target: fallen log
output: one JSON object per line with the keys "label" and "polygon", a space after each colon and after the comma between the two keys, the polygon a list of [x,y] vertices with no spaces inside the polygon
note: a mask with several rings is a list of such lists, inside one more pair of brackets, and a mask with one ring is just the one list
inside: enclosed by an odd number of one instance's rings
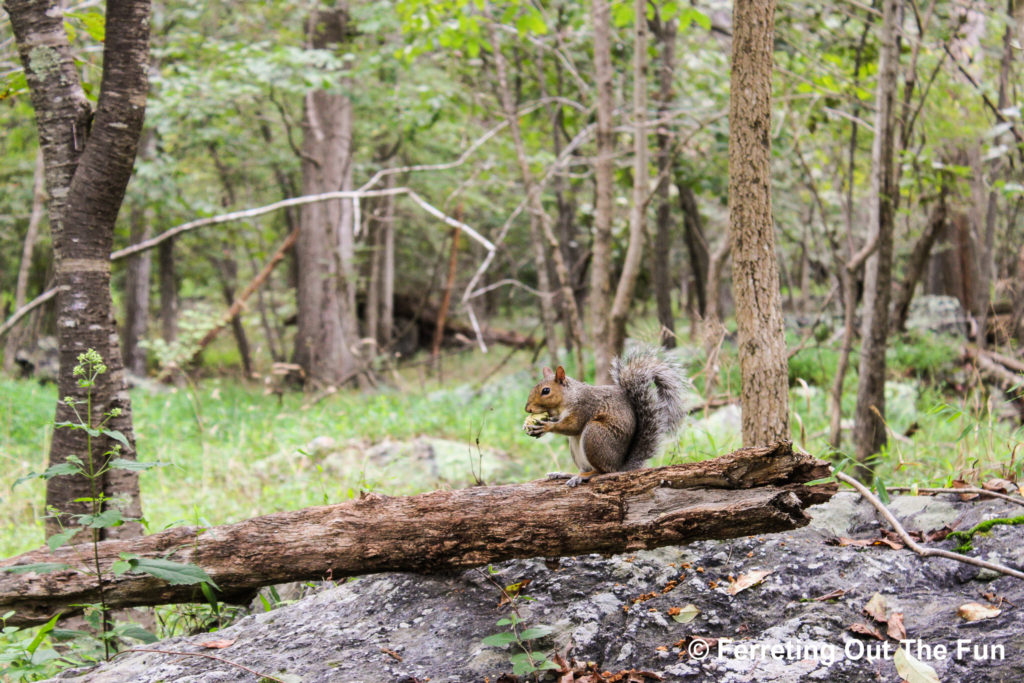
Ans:
{"label": "fallen log", "polygon": [[[352,502],[271,514],[213,528],[180,527],[139,538],[99,542],[97,552],[104,575],[104,598],[109,608],[206,601],[196,585],[172,585],[147,574],[112,575],[108,570],[121,552],[200,565],[221,589],[218,598],[224,602],[247,603],[259,587],[291,581],[334,579],[385,571],[448,572],[513,558],[627,552],[706,539],[721,539],[783,531],[804,526],[810,521],[802,508],[825,501],[835,492],[835,484],[803,485],[830,475],[827,464],[806,454],[794,454],[788,442],[768,448],[748,448],[707,461],[595,477],[574,490],[557,481],[540,480],[517,485],[487,486],[402,497],[368,494]],[[21,626],[43,623],[60,611],[69,614],[100,600],[95,577],[72,568],[45,573],[9,573],[6,568],[51,561],[91,570],[94,560],[91,544],[49,550],[39,549],[0,562],[0,613],[15,610],[5,623]]]}

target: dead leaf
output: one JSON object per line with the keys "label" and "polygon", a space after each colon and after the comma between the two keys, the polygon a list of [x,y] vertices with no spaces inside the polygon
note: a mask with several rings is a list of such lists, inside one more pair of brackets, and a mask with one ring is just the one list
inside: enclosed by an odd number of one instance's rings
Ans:
{"label": "dead leaf", "polygon": [[906,631],[903,622],[903,614],[900,612],[893,612],[889,617],[887,623],[887,635],[897,641],[901,641],[906,639]]}
{"label": "dead leaf", "polygon": [[701,613],[700,609],[691,603],[681,608],[677,607],[673,607],[668,610],[668,613],[676,622],[685,624],[692,621]]}
{"label": "dead leaf", "polygon": [[200,647],[212,649],[223,649],[229,647],[235,643],[236,639],[223,639],[217,640],[206,641],[198,643]]}
{"label": "dead leaf", "polygon": [[[968,483],[962,479],[957,479],[952,482],[952,488],[975,488],[974,486]],[[959,496],[962,501],[969,501],[978,498],[979,494],[973,493],[964,493]]]}
{"label": "dead leaf", "polygon": [[842,598],[845,594],[845,589],[837,589],[829,593],[813,598],[812,601],[816,601],[821,602],[836,599]]}
{"label": "dead leaf", "polygon": [[832,540],[832,544],[842,547],[852,546],[853,547],[868,547],[878,545],[884,545],[896,550],[901,550],[904,546],[900,541],[897,535],[895,539],[887,537],[879,537],[867,539],[855,539],[844,537],[839,537]]}
{"label": "dead leaf", "polygon": [[1011,494],[1017,491],[1017,487],[1011,482],[1002,478],[991,478],[982,484],[982,488],[986,490],[1007,494]]}
{"label": "dead leaf", "polygon": [[859,634],[873,637],[879,640],[885,640],[885,638],[880,631],[875,627],[861,622],[857,622],[847,627],[851,632]]}
{"label": "dead leaf", "polygon": [[908,653],[902,647],[896,650],[894,657],[894,662],[898,674],[908,683],[939,683],[939,679],[934,669],[929,665],[916,659]]}
{"label": "dead leaf", "polygon": [[958,607],[957,614],[966,621],[976,621],[994,617],[1000,614],[1001,610],[997,608],[985,606],[971,601]]}
{"label": "dead leaf", "polygon": [[740,575],[738,579],[728,587],[728,593],[733,596],[744,590],[760,583],[768,576],[772,574],[772,570],[756,570]]}
{"label": "dead leaf", "polygon": [[885,599],[881,594],[876,592],[864,607],[862,611],[866,615],[871,617],[877,622],[887,623],[886,611],[887,607]]}

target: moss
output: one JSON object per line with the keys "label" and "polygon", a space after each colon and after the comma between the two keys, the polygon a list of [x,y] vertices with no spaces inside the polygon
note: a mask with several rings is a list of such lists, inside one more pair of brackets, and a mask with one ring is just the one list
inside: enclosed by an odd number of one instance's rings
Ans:
{"label": "moss", "polygon": [[966,531],[956,531],[952,532],[946,536],[946,540],[950,540],[959,541],[959,545],[953,550],[963,553],[974,549],[971,542],[974,535],[978,533],[985,533],[991,530],[995,525],[1013,525],[1024,524],[1024,515],[1011,518],[997,518],[981,522],[971,529]]}

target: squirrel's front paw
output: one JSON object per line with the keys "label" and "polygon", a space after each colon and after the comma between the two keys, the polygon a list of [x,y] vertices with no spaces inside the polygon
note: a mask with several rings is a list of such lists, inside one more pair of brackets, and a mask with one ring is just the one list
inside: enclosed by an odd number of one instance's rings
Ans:
{"label": "squirrel's front paw", "polygon": [[523,427],[528,436],[538,438],[547,432],[544,427],[544,423],[535,423]]}

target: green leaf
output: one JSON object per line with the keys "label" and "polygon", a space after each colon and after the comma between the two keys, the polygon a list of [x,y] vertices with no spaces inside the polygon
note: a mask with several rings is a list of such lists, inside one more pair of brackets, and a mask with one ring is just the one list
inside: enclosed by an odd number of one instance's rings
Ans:
{"label": "green leaf", "polygon": [[524,4],[524,13],[517,19],[516,24],[517,31],[521,34],[529,34],[542,35],[546,34],[548,30],[542,15],[536,8]]}
{"label": "green leaf", "polygon": [[42,478],[44,475],[32,472],[27,475],[20,477],[14,481],[11,487],[12,490],[17,486],[22,483],[29,480],[37,478]]}
{"label": "green leaf", "polygon": [[219,602],[215,594],[209,584],[204,581],[200,585],[201,590],[206,598],[216,616],[220,617]]}
{"label": "green leaf", "polygon": [[114,458],[107,465],[113,469],[121,469],[131,471],[144,471],[153,467],[159,466],[162,464],[154,461],[141,462],[136,460],[121,458]]}
{"label": "green leaf", "polygon": [[131,569],[131,563],[126,560],[118,560],[111,564],[110,571],[116,576],[120,575]]}
{"label": "green leaf", "polygon": [[540,638],[549,635],[554,630],[548,626],[538,626],[536,627],[528,628],[521,632],[519,636],[522,641]]}
{"label": "green leaf", "polygon": [[122,432],[116,430],[106,429],[102,429],[101,432],[105,435],[121,443],[127,450],[132,449],[127,439]]}
{"label": "green leaf", "polygon": [[521,619],[514,613],[509,615],[509,617],[501,619],[496,622],[498,626],[513,625],[521,622]]}
{"label": "green leaf", "polygon": [[71,566],[64,563],[42,562],[0,568],[0,571],[15,573],[22,573],[35,572],[40,574],[67,569],[71,569]]}
{"label": "green leaf", "polygon": [[554,662],[549,659],[545,659],[537,668],[540,670],[561,670],[561,666]]}
{"label": "green leaf", "polygon": [[532,673],[538,669],[528,652],[522,652],[511,656],[509,660],[513,665],[513,673],[516,675],[523,675]]}
{"label": "green leaf", "polygon": [[611,17],[613,25],[617,28],[622,28],[631,24],[633,20],[633,3],[625,2],[614,3],[612,8]]}
{"label": "green leaf", "polygon": [[34,653],[45,638],[53,629],[61,614],[59,613],[51,618],[47,623],[41,626],[35,637],[25,649],[30,653]]}
{"label": "green leaf", "polygon": [[501,647],[518,641],[517,640],[516,635],[511,631],[494,634],[486,637],[482,641],[483,645],[494,647]]}
{"label": "green leaf", "polygon": [[155,635],[137,624],[125,624],[114,629],[117,636],[130,638],[138,640],[144,643],[153,643],[159,640]]}
{"label": "green leaf", "polygon": [[56,476],[65,475],[72,475],[82,473],[79,464],[71,461],[70,456],[67,462],[61,463],[50,467],[40,476],[45,479],[49,480]]}
{"label": "green leaf", "polygon": [[141,558],[124,553],[120,556],[131,563],[132,567],[130,571],[134,573],[146,573],[166,581],[172,585],[188,585],[200,583],[205,581],[215,588],[220,589],[203,569],[197,565],[182,563],[161,559]]}
{"label": "green leaf", "polygon": [[891,500],[885,485],[884,481],[880,478],[876,478],[876,482],[875,486],[880,500],[884,505],[889,505]]}
{"label": "green leaf", "polygon": [[103,14],[97,11],[91,11],[89,12],[65,12],[65,16],[73,17],[80,20],[84,26],[86,31],[91,38],[99,43],[105,41],[105,18]]}
{"label": "green leaf", "polygon": [[83,515],[81,518],[82,523],[89,528],[107,528],[121,525],[125,521],[121,511],[115,508],[111,508],[103,511],[96,515]]}
{"label": "green leaf", "polygon": [[78,529],[67,529],[49,537],[46,542],[49,549],[53,552],[63,545],[73,536],[77,533]]}

